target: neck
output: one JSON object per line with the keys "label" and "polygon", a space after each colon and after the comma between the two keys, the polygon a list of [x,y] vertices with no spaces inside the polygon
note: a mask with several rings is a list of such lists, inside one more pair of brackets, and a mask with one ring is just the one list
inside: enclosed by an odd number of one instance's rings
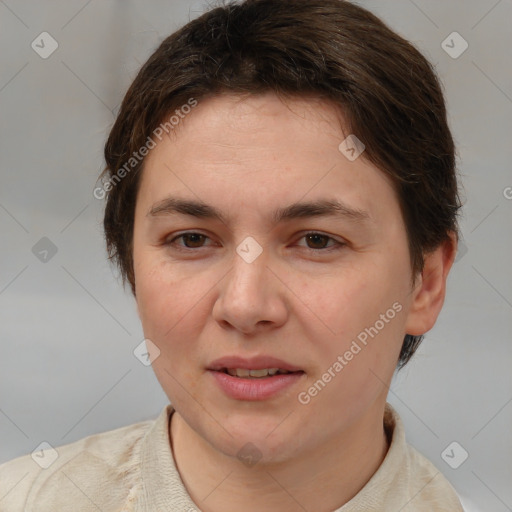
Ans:
{"label": "neck", "polygon": [[172,449],[178,470],[190,496],[203,512],[233,512],[241,510],[252,512],[264,510],[286,512],[313,510],[317,512],[330,512],[344,505],[360,491],[380,466],[388,450],[388,444],[383,424],[384,403],[377,403],[352,425],[335,437],[322,439],[313,450],[287,461],[274,464],[257,464],[251,467],[244,466],[238,459],[225,455],[214,448],[188,426],[176,410],[172,416],[170,431]]}

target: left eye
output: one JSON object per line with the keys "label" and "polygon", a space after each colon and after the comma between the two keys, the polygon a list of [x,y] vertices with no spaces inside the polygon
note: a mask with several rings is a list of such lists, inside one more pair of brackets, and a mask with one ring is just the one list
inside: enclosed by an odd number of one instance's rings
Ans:
{"label": "left eye", "polygon": [[[202,248],[202,242],[210,238],[200,233],[190,232],[188,233],[184,233],[176,237],[165,243],[165,245],[171,246],[175,246],[180,250],[193,249]],[[312,243],[317,247],[306,247],[306,249],[315,251],[324,250],[329,250],[337,247],[341,247],[345,245],[344,243],[340,242],[329,236],[321,233],[312,232],[304,235],[299,239],[305,239]],[[325,247],[325,244],[331,241],[335,243],[329,247]],[[175,243],[175,241],[181,239],[185,245]],[[187,245],[192,243],[192,246]]]}
{"label": "left eye", "polygon": [[301,237],[313,242],[314,245],[319,245],[317,244],[323,245],[322,240],[327,243],[329,240],[335,243],[329,247],[307,247],[307,249],[316,250],[326,250],[334,248],[338,246],[343,246],[344,244],[327,235],[321,233],[311,232],[313,233],[308,233],[302,237]]}

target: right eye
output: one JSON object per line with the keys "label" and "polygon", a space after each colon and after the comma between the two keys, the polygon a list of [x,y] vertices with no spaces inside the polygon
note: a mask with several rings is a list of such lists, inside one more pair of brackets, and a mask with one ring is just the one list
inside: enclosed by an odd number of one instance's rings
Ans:
{"label": "right eye", "polygon": [[[182,250],[186,251],[201,248],[201,244],[205,239],[209,239],[207,236],[200,233],[194,232],[186,232],[179,235],[164,243],[164,245],[168,246],[172,246],[178,250]],[[181,244],[176,244],[176,240],[182,239],[185,245]],[[192,244],[192,247],[188,246]]]}

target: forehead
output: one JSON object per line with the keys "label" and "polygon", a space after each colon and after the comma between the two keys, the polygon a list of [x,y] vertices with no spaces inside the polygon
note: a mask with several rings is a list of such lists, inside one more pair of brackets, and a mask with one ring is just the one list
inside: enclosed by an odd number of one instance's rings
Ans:
{"label": "forehead", "polygon": [[[260,94],[245,94],[223,93],[210,97],[200,102],[189,119],[195,118],[195,124],[201,124],[208,133],[207,139],[217,140],[228,137],[227,127],[230,131],[229,136],[230,140],[235,133],[244,138],[251,135],[263,135],[272,131],[274,126],[289,127],[294,133],[299,125],[315,132],[319,131],[321,135],[339,137],[340,128],[344,121],[340,109],[334,102],[326,100],[314,95],[294,96],[279,96],[272,92],[265,92]],[[185,118],[180,128],[187,131],[187,125],[194,122]]]}
{"label": "forehead", "polygon": [[240,207],[257,207],[275,210],[282,203],[295,203],[306,195],[308,199],[324,199],[327,191],[332,199],[333,192],[341,194],[340,199],[355,210],[363,210],[378,216],[377,197],[382,202],[396,199],[391,179],[363,157],[350,162],[338,148],[350,133],[344,128],[344,120],[340,111],[333,103],[314,97],[298,97],[282,99],[272,93],[258,95],[221,94],[202,101],[183,119],[171,137],[164,137],[146,157],[138,201],[144,202],[145,213],[170,193],[212,204],[219,210],[231,203]]}

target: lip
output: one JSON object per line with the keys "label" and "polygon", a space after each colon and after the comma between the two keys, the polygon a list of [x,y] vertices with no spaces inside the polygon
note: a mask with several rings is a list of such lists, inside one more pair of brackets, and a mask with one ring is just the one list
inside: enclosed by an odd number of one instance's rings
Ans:
{"label": "lip", "polygon": [[[209,365],[208,370],[221,390],[229,397],[236,400],[251,401],[260,401],[269,399],[297,383],[306,374],[302,369],[284,361],[270,356],[260,356],[249,358],[244,358],[237,356],[227,356],[214,361]],[[237,369],[252,369],[257,370],[269,368],[276,368],[298,373],[281,374],[260,378],[245,378],[235,377],[223,372],[224,369]]]}
{"label": "lip", "polygon": [[258,356],[250,358],[245,358],[238,356],[227,356],[214,361],[208,366],[208,370],[219,371],[227,368],[230,369],[250,369],[259,370],[269,368],[277,368],[293,372],[303,371],[302,369],[284,361],[270,356]]}
{"label": "lip", "polygon": [[297,383],[305,374],[304,372],[284,374],[278,374],[271,376],[260,378],[243,378],[235,377],[221,371],[208,370],[208,373],[212,375],[217,384],[224,393],[229,397],[236,400],[249,401],[260,401],[269,399],[281,392]]}

